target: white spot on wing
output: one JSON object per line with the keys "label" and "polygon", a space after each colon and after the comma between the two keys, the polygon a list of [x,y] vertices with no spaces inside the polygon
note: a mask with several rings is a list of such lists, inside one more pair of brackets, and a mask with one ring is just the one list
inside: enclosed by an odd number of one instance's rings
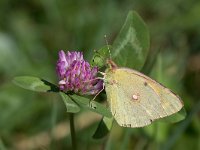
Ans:
{"label": "white spot on wing", "polygon": [[139,96],[134,94],[132,96],[133,101],[134,100],[138,100]]}

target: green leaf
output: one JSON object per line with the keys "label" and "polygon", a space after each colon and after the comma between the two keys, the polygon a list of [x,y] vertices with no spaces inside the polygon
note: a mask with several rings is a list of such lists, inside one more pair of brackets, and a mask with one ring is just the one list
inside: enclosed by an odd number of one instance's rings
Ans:
{"label": "green leaf", "polygon": [[158,121],[167,122],[173,123],[178,122],[184,119],[185,119],[185,118],[187,114],[184,107],[180,110],[180,111],[174,114],[164,118],[158,120]]}
{"label": "green leaf", "polygon": [[62,98],[62,99],[66,106],[67,112],[72,113],[76,113],[80,111],[80,107],[66,94],[62,92],[59,92]]}
{"label": "green leaf", "polygon": [[172,149],[172,148],[183,135],[191,124],[191,123],[194,119],[195,116],[199,116],[198,115],[200,111],[200,100],[197,100],[197,103],[193,106],[186,119],[179,124],[177,126],[175,130],[173,130],[173,131],[170,135],[166,141],[165,139],[165,141],[161,147],[162,150],[167,150]]}
{"label": "green leaf", "polygon": [[124,130],[124,134],[121,141],[120,148],[119,150],[124,150],[129,149],[129,144],[131,137],[133,133],[132,134],[133,130],[130,128],[125,128]]}
{"label": "green leaf", "polygon": [[95,112],[99,114],[110,118],[111,116],[112,118],[112,115],[109,109],[105,106],[97,102],[84,97],[73,94],[74,95],[68,95],[71,99],[77,103],[81,108],[85,109],[89,109],[91,111]]}
{"label": "green leaf", "polygon": [[110,57],[110,50],[108,50],[112,48],[111,47],[110,45],[107,45],[105,46],[100,49],[96,51],[95,52],[91,61],[91,65],[94,66],[98,66],[100,68],[104,66],[106,64],[106,60]]}
{"label": "green leaf", "polygon": [[7,150],[7,147],[6,149],[5,145],[1,139],[0,140],[0,149],[3,150]]}
{"label": "green leaf", "polygon": [[147,28],[145,24],[139,15],[134,11],[130,11],[122,28],[116,39],[113,44],[113,48],[111,52],[115,62],[119,65],[125,67],[133,68],[137,70],[140,70],[143,66],[145,62],[148,53],[150,42],[149,33]]}
{"label": "green leaf", "polygon": [[113,117],[111,118],[103,117],[98,126],[93,136],[94,139],[99,139],[104,137],[108,134],[112,127],[114,119]]}
{"label": "green leaf", "polygon": [[38,77],[26,76],[18,76],[20,77],[16,77],[13,79],[13,83],[20,87],[22,87],[22,88],[38,92],[59,92],[59,88],[55,85],[43,79],[37,78]]}

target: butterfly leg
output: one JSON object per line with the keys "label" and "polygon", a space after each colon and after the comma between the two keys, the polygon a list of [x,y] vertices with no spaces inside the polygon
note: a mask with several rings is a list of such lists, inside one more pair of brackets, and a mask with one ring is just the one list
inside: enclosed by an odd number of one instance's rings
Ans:
{"label": "butterfly leg", "polygon": [[89,106],[93,108],[92,104],[92,100],[93,102],[97,96],[103,91],[105,87],[104,83],[103,82],[103,86],[102,89],[93,97],[94,98],[89,101]]}
{"label": "butterfly leg", "polygon": [[101,90],[96,94],[92,100],[89,101],[91,101],[95,100],[96,97],[103,91],[105,87],[104,83],[103,82],[103,86]]}
{"label": "butterfly leg", "polygon": [[[104,72],[98,71],[101,75],[105,76],[107,74]],[[103,79],[104,79],[104,78],[103,77]]]}

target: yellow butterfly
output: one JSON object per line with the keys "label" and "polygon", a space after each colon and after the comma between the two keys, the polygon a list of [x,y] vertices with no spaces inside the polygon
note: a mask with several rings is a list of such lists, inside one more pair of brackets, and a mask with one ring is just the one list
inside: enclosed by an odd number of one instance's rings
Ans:
{"label": "yellow butterfly", "polygon": [[129,127],[141,127],[146,126],[150,124],[155,120],[161,118],[171,115],[179,111],[183,107],[183,103],[181,99],[175,94],[170,90],[154,80],[147,76],[135,70],[129,69],[127,68],[117,67],[115,63],[108,59],[108,64],[111,66],[106,71],[104,75],[105,85],[105,89],[107,96],[107,98],[112,114],[117,122],[120,126]]}

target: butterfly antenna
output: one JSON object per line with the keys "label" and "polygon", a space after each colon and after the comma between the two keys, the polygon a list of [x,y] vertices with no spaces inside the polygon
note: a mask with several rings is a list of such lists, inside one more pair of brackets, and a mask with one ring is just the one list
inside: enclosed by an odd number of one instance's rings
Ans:
{"label": "butterfly antenna", "polygon": [[105,41],[109,52],[109,56],[111,60],[111,52],[108,44],[107,35],[104,35]]}

